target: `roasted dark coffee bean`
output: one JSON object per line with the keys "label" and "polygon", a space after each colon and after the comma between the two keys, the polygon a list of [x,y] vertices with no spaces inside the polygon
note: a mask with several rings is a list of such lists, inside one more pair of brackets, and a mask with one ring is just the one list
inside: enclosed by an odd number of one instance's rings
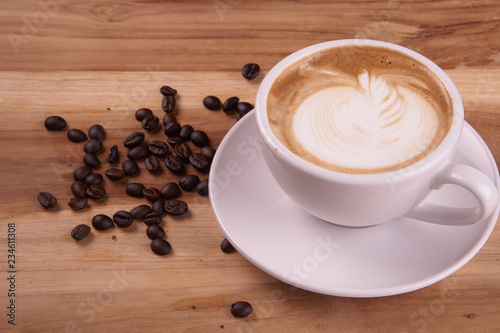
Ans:
{"label": "roasted dark coffee bean", "polygon": [[165,185],[161,190],[161,195],[164,199],[168,200],[170,199],[174,199],[178,197],[182,194],[181,190],[178,184],[174,182],[170,182]]}
{"label": "roasted dark coffee bean", "polygon": [[203,196],[207,196],[208,194],[208,179],[204,179],[206,180],[202,180],[196,187],[195,190],[199,195]]}
{"label": "roasted dark coffee bean", "polygon": [[237,97],[229,97],[223,104],[223,111],[227,113],[228,112],[230,112],[236,110],[239,100],[239,98]]}
{"label": "roasted dark coffee bean", "polygon": [[118,147],[119,146],[115,145],[110,148],[110,153],[106,159],[107,162],[111,164],[113,164],[118,163],[119,159],[119,154]]}
{"label": "roasted dark coffee bean", "polygon": [[116,225],[122,228],[124,228],[128,227],[132,224],[133,220],[132,216],[129,212],[122,210],[116,212],[113,216],[113,220]]}
{"label": "roasted dark coffee bean", "polygon": [[143,128],[148,131],[152,131],[156,129],[158,127],[159,123],[159,118],[154,116],[152,117],[147,117],[142,120],[141,123],[142,128]]}
{"label": "roasted dark coffee bean", "polygon": [[153,117],[153,113],[151,109],[147,108],[141,108],[137,110],[135,114],[135,118],[139,121],[142,121],[144,118],[149,117]]}
{"label": "roasted dark coffee bean", "polygon": [[182,215],[188,212],[188,207],[187,203],[181,200],[170,200],[165,202],[164,209],[167,213],[171,215],[176,216]]}
{"label": "roasted dark coffee bean", "polygon": [[186,162],[189,161],[189,157],[192,155],[192,151],[190,147],[190,146],[185,143],[181,142],[182,143],[177,143],[174,147],[174,151],[177,156],[181,159]]}
{"label": "roasted dark coffee bean", "polygon": [[260,71],[260,67],[258,64],[252,63],[248,63],[244,65],[241,71],[242,74],[244,78],[249,79],[253,79],[259,75]]}
{"label": "roasted dark coffee bean", "polygon": [[130,196],[139,198],[143,197],[143,193],[142,192],[145,187],[143,184],[137,183],[130,183],[126,185],[126,193]]}
{"label": "roasted dark coffee bean", "polygon": [[193,131],[190,137],[191,141],[193,142],[193,144],[199,147],[203,147],[209,145],[209,139],[206,133],[200,130],[197,130]]}
{"label": "roasted dark coffee bean", "polygon": [[147,225],[157,225],[161,223],[162,221],[162,214],[157,212],[154,212],[152,211],[144,217],[144,223]]}
{"label": "roasted dark coffee bean", "polygon": [[104,187],[103,186],[99,184],[100,185],[91,185],[91,186],[87,188],[86,193],[87,196],[93,199],[97,200],[102,198],[106,195],[106,191]]}
{"label": "roasted dark coffee bean", "polygon": [[206,172],[210,164],[209,160],[203,155],[199,153],[194,153],[189,156],[189,162],[197,169],[201,171]]}
{"label": "roasted dark coffee bean", "polygon": [[124,140],[123,145],[128,148],[133,148],[138,146],[143,142],[145,138],[145,134],[141,132],[135,132],[131,134]]}
{"label": "roasted dark coffee bean", "polygon": [[81,198],[85,198],[87,196],[86,194],[87,186],[81,181],[76,181],[71,184],[71,191],[75,197]]}
{"label": "roasted dark coffee bean", "polygon": [[57,204],[57,200],[51,193],[47,192],[40,192],[39,194],[38,192],[37,198],[42,207],[46,209],[50,209],[54,208]]}
{"label": "roasted dark coffee bean", "polygon": [[186,141],[190,139],[191,134],[194,130],[194,128],[190,125],[183,125],[180,130],[179,136],[181,137]]}
{"label": "roasted dark coffee bean", "polygon": [[161,199],[157,199],[152,205],[152,211],[154,211],[160,214],[165,214],[164,208],[164,204],[165,202]]}
{"label": "roasted dark coffee bean", "polygon": [[200,153],[204,156],[210,161],[212,161],[215,155],[216,151],[213,147],[209,146],[203,146],[205,147],[201,148]]}
{"label": "roasted dark coffee bean", "polygon": [[143,196],[148,200],[152,202],[154,202],[160,199],[161,197],[161,191],[156,188],[150,187],[152,188],[144,188],[142,192],[143,192]]}
{"label": "roasted dark coffee bean", "polygon": [[84,148],[84,152],[88,154],[94,154],[98,152],[102,149],[102,142],[98,140],[92,139],[85,143]]}
{"label": "roasted dark coffee bean", "polygon": [[103,181],[103,176],[99,173],[92,173],[85,178],[84,183],[87,187],[91,186],[92,185],[98,185],[102,183]]}
{"label": "roasted dark coffee bean", "polygon": [[90,127],[88,132],[90,138],[98,141],[102,141],[105,137],[105,130],[103,126],[98,124],[97,124]]}
{"label": "roasted dark coffee bean", "polygon": [[172,156],[167,156],[164,161],[165,166],[172,172],[176,174],[183,174],[186,170],[183,162],[182,159],[177,156],[176,156],[170,155]]}
{"label": "roasted dark coffee bean", "polygon": [[105,230],[110,229],[113,225],[113,221],[109,216],[102,214],[97,214],[99,215],[95,215],[92,219],[92,225],[95,229],[100,230]]}
{"label": "roasted dark coffee bean", "polygon": [[230,253],[235,251],[235,249],[229,241],[225,238],[224,238],[220,245],[221,250],[226,253]]}
{"label": "roasted dark coffee bean", "polygon": [[203,100],[203,104],[207,109],[212,110],[216,110],[220,108],[221,104],[221,102],[219,98],[215,96],[206,96]]}
{"label": "roasted dark coffee bean", "polygon": [[170,137],[173,136],[179,135],[181,126],[179,123],[173,122],[169,122],[171,123],[167,123],[164,127],[164,134]]}
{"label": "roasted dark coffee bean", "polygon": [[175,96],[171,95],[168,95],[163,97],[161,105],[162,110],[168,113],[172,112],[175,110],[176,102]]}
{"label": "roasted dark coffee bean", "polygon": [[149,155],[149,151],[147,147],[142,145],[140,145],[129,150],[126,157],[132,160],[144,159],[148,157]]}
{"label": "roasted dark coffee bean", "polygon": [[186,141],[179,135],[175,136],[172,136],[167,139],[168,144],[172,146],[173,147],[177,144]]}
{"label": "roasted dark coffee bean", "polygon": [[151,153],[158,156],[162,156],[166,155],[169,151],[169,147],[165,142],[161,141],[151,141],[148,148]]}
{"label": "roasted dark coffee bean", "polygon": [[134,219],[144,219],[146,215],[147,215],[152,212],[151,206],[144,204],[137,206],[130,211],[130,213]]}
{"label": "roasted dark coffee bean", "polygon": [[84,131],[77,129],[69,129],[67,133],[67,136],[70,141],[75,142],[82,142],[87,140],[88,139],[87,135]]}
{"label": "roasted dark coffee bean", "polygon": [[152,240],[153,240],[157,238],[163,238],[165,237],[165,233],[164,229],[161,226],[154,224],[147,226],[146,235]]}
{"label": "roasted dark coffee bean", "polygon": [[92,169],[86,165],[85,165],[78,168],[74,171],[73,176],[74,180],[78,180],[83,181],[86,177],[92,173]]}
{"label": "roasted dark coffee bean", "polygon": [[140,171],[139,165],[134,161],[130,160],[125,160],[122,164],[122,170],[124,171],[126,176],[132,176],[136,174]]}
{"label": "roasted dark coffee bean", "polygon": [[160,93],[164,96],[170,96],[168,95],[175,96],[177,95],[177,90],[174,89],[168,86],[162,86],[160,89]]}
{"label": "roasted dark coffee bean", "polygon": [[238,317],[245,317],[249,315],[253,310],[251,304],[245,301],[240,301],[233,303],[231,306],[231,312],[233,316]]}
{"label": "roasted dark coffee bean", "polygon": [[249,112],[254,109],[253,105],[247,102],[240,102],[239,104],[238,102],[237,111],[238,112],[237,119],[238,121]]}
{"label": "roasted dark coffee bean", "polygon": [[71,198],[68,204],[69,207],[74,210],[80,210],[85,208],[88,202],[88,200],[87,198],[83,198],[75,197],[76,198]]}
{"label": "roasted dark coffee bean", "polygon": [[45,120],[44,125],[48,131],[58,131],[64,129],[66,126],[66,122],[62,117],[58,116],[50,116]]}
{"label": "roasted dark coffee bean", "polygon": [[123,170],[115,168],[110,168],[105,171],[105,176],[111,180],[116,181],[123,179],[125,177],[125,173]]}
{"label": "roasted dark coffee bean", "polygon": [[100,164],[100,160],[99,159],[95,154],[88,153],[84,155],[83,160],[84,164],[91,168],[95,168]]}
{"label": "roasted dark coffee bean", "polygon": [[193,191],[195,188],[200,182],[200,180],[198,176],[196,175],[185,175],[187,176],[182,176],[179,180],[179,186],[183,189],[187,191]]}
{"label": "roasted dark coffee bean", "polygon": [[152,155],[152,156],[147,157],[144,162],[145,167],[149,172],[153,173],[158,172],[161,168],[160,162],[159,162],[158,158]]}
{"label": "roasted dark coffee bean", "polygon": [[151,243],[151,249],[155,254],[162,255],[166,255],[170,253],[171,251],[171,246],[169,242],[162,238],[155,238]]}
{"label": "roasted dark coffee bean", "polygon": [[80,224],[73,228],[71,232],[71,237],[76,240],[79,241],[84,239],[90,234],[91,230],[90,226],[84,224]]}
{"label": "roasted dark coffee bean", "polygon": [[165,114],[163,118],[163,124],[164,126],[168,124],[169,123],[178,123],[177,119],[176,119],[175,115],[171,114]]}

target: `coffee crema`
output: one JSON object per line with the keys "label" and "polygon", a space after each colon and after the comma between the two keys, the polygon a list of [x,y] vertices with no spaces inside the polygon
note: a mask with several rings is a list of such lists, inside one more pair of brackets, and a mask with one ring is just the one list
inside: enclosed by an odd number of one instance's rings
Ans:
{"label": "coffee crema", "polygon": [[412,165],[432,152],[443,140],[450,128],[453,118],[451,98],[442,81],[422,63],[403,53],[383,47],[350,45],[331,48],[314,53],[291,64],[276,78],[269,92],[267,100],[267,113],[272,130],[280,141],[292,152],[302,158],[321,167],[339,172],[356,174],[379,173],[393,171]]}

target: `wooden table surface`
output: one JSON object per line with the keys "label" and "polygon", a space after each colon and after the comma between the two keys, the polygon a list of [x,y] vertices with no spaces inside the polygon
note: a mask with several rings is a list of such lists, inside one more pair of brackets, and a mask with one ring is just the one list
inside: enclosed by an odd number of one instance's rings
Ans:
{"label": "wooden table surface", "polygon": [[[253,104],[259,84],[266,72],[284,56],[310,44],[344,38],[372,38],[400,44],[422,53],[442,67],[454,81],[462,95],[466,110],[466,119],[485,140],[498,164],[500,160],[500,4],[497,0],[451,1],[245,1],[241,0],[177,1],[126,1],[25,0],[0,3],[0,161],[0,307],[0,332],[450,332],[500,332],[500,232],[497,226],[483,248],[470,262],[446,279],[425,288],[401,295],[364,299],[328,296],[296,289],[262,272],[238,253],[225,254],[218,248],[224,236],[214,217],[208,198],[184,191],[182,197],[191,207],[188,218],[165,217],[163,224],[174,251],[165,257],[152,254],[143,222],[135,222],[129,229],[114,228],[104,232],[93,231],[88,239],[78,243],[69,236],[74,225],[90,222],[97,213],[109,214],[145,203],[145,199],[128,197],[124,192],[125,182],[104,181],[109,196],[76,213],[67,207],[73,171],[82,164],[82,144],[70,143],[65,132],[48,132],[42,124],[48,115],[63,115],[70,128],[87,129],[98,122],[106,128],[105,150],[118,143],[124,160],[123,139],[132,132],[141,129],[133,114],[140,107],[149,107],[162,118],[160,87],[168,84],[179,91],[176,115],[179,121],[207,132],[215,149],[236,120],[236,115],[204,109],[202,97],[213,94],[223,99],[234,96]],[[141,174],[128,180],[158,187],[179,178],[164,169],[160,176],[150,175],[141,163]],[[243,320],[230,315],[230,305],[237,300],[249,300],[255,311]],[[48,190],[60,200],[54,211],[45,211],[37,202],[36,193]],[[246,81],[239,72],[248,61],[258,63],[263,69],[258,79]],[[99,154],[102,164],[96,171],[103,173],[109,165],[104,161],[108,152]],[[15,254],[15,265],[9,268],[8,255]],[[160,130],[148,138],[166,138]],[[15,243],[8,241],[8,232],[15,235]],[[15,244],[14,251],[8,252],[10,244]]]}

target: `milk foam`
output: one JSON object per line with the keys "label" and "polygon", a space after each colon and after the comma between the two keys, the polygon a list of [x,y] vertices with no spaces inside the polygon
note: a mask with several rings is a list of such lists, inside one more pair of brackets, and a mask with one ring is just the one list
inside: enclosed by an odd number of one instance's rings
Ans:
{"label": "milk foam", "polygon": [[398,84],[397,76],[373,75],[365,71],[355,77],[338,79],[343,73],[329,73],[336,83],[305,98],[297,109],[292,121],[292,125],[295,138],[305,149],[322,161],[345,168],[364,169],[384,168],[409,160],[418,155],[430,145],[438,130],[439,120],[433,107],[421,93],[410,85],[404,86]]}

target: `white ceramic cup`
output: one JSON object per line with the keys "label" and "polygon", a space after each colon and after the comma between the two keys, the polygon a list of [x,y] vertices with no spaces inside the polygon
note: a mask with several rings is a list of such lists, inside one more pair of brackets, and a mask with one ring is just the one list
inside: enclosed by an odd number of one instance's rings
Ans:
{"label": "white ceramic cup", "polygon": [[[451,80],[442,69],[425,57],[411,50],[398,45],[380,41],[354,39],[325,42],[302,49],[286,57],[270,70],[259,87],[255,107],[257,127],[264,143],[263,155],[269,170],[280,187],[294,202],[311,214],[323,220],[336,224],[353,227],[369,226],[387,222],[402,216],[422,221],[447,225],[468,225],[482,221],[492,213],[498,204],[498,190],[489,178],[480,171],[470,166],[452,163],[452,158],[458,144],[464,124],[464,110],[460,94]],[[269,91],[275,80],[290,64],[317,51],[343,45],[368,45],[384,47],[402,52],[422,62],[444,82],[453,103],[453,120],[450,130],[440,145],[426,157],[410,166],[396,171],[376,174],[349,174],[332,171],[313,164],[295,155],[280,142],[273,132],[268,121],[266,104]],[[475,196],[478,205],[470,208],[462,208],[438,205],[423,201],[433,190],[437,190],[446,184],[454,184],[464,188]]]}

